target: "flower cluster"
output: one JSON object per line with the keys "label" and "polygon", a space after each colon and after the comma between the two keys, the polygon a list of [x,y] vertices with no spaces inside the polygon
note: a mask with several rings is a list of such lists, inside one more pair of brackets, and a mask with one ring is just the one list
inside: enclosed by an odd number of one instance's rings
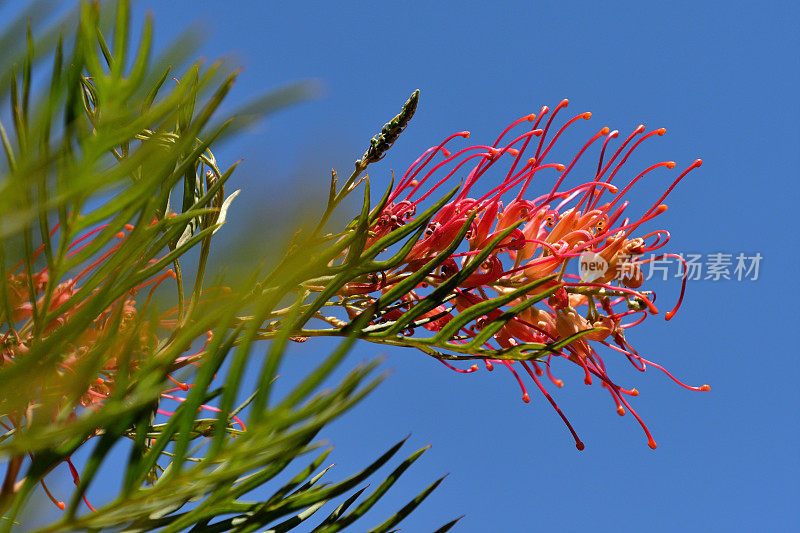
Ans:
{"label": "flower cluster", "polygon": [[[77,417],[83,409],[98,410],[111,395],[120,375],[123,360],[128,371],[134,370],[157,348],[159,331],[174,327],[177,322],[177,306],[159,315],[155,321],[141,319],[147,314],[155,290],[163,281],[177,277],[169,268],[130,289],[93,316],[88,326],[76,329],[68,342],[58,344],[63,350],[50,374],[38,385],[40,389],[30,398],[38,398],[24,408],[5,413],[8,423],[0,421],[7,431],[23,428],[36,416],[55,416],[60,409],[72,409],[71,418]],[[84,282],[103,267],[123,245],[134,226],[128,225],[113,237],[117,242],[87,264],[73,276],[50,287],[50,272],[47,266],[37,269],[32,268],[44,250],[44,245],[13,267],[4,280],[7,305],[2,313],[10,327],[0,335],[1,365],[13,365],[25,358],[33,343],[40,343],[61,329],[70,327],[77,314],[103,296],[100,287],[81,293]],[[72,242],[66,249],[65,259],[70,260],[94,244],[97,236],[109,226],[101,225]],[[174,393],[188,390],[193,386],[167,375],[172,385],[163,389],[162,399],[177,402],[185,401]],[[205,343],[194,353],[177,358],[170,368],[178,369],[188,364],[194,364],[212,338],[209,330]],[[86,368],[95,376],[87,387],[78,391],[74,390],[76,382],[70,376],[82,374]],[[68,457],[66,461],[76,485],[79,481],[76,469]],[[55,499],[42,481],[43,488],[54,503],[63,510],[64,503]],[[53,409],[52,415],[37,414],[45,404]],[[137,306],[136,297],[143,291],[148,291],[144,301]],[[174,414],[160,406],[156,412],[168,416]],[[203,410],[218,411],[214,406],[202,405]],[[49,237],[54,236],[59,229],[57,225]],[[244,427],[239,419],[234,417],[235,422]],[[77,402],[72,399],[77,391]],[[150,260],[150,266],[158,260]]]}
{"label": "flower cluster", "polygon": [[[663,200],[688,173],[703,163],[698,159],[686,168],[649,208],[631,216],[626,194],[640,180],[658,168],[673,169],[676,163],[668,161],[653,164],[631,178],[622,188],[614,181],[633,151],[648,138],[665,134],[664,128],[648,131],[640,124],[612,152],[611,143],[620,133],[605,127],[592,136],[568,162],[548,162],[557,139],[575,122],[592,117],[590,113],[577,114],[552,134],[554,117],[569,104],[565,99],[551,111],[546,107],[511,123],[492,145],[476,145],[452,152],[446,146],[456,138],[469,138],[469,132],[458,132],[423,153],[402,176],[371,227],[367,246],[416,219],[419,203],[456,180],[461,180],[457,192],[430,220],[425,231],[398,267],[372,276],[363,283],[350,283],[340,292],[345,297],[377,298],[449,248],[467,224],[466,240],[469,249],[450,254],[442,264],[374,323],[390,320],[420,304],[430,292],[463,269],[474,255],[485,257],[480,267],[462,278],[443,303],[422,315],[421,327],[436,333],[473,307],[540,280],[534,294],[546,295],[523,305],[534,293],[520,295],[506,304],[522,309],[489,336],[481,336],[484,326],[502,316],[500,309],[481,314],[467,325],[459,325],[446,340],[452,346],[485,339],[481,346],[496,353],[522,346],[551,346],[528,359],[483,359],[489,371],[498,363],[507,367],[519,382],[525,403],[530,399],[517,370],[521,366],[564,420],[580,450],[585,447],[540,380],[544,373],[557,388],[564,384],[551,373],[551,362],[561,357],[581,367],[587,386],[596,380],[610,393],[620,416],[629,410],[642,426],[652,449],[657,446],[649,431],[625,398],[639,394],[635,389],[624,389],[610,378],[597,348],[603,347],[628,359],[641,372],[649,365],[664,368],[643,358],[626,338],[626,330],[659,312],[654,303],[654,292],[642,290],[642,263],[675,255],[641,256],[665,246],[670,236],[664,229],[638,234],[639,228],[668,209]],[[567,272],[567,265],[586,252],[601,256],[608,268],[590,282]],[[569,174],[591,146],[599,143],[599,156],[593,178],[574,186],[565,186]],[[683,298],[684,281],[677,304],[664,315],[668,321],[675,314]],[[485,193],[476,184],[496,174]],[[679,384],[691,390],[708,390],[709,386],[689,387],[666,373]],[[555,175],[543,189],[540,183],[548,174]],[[439,359],[458,372],[472,372],[479,368],[458,369]],[[557,349],[551,347],[564,340],[570,341]],[[413,329],[406,329],[401,335],[414,335]]]}

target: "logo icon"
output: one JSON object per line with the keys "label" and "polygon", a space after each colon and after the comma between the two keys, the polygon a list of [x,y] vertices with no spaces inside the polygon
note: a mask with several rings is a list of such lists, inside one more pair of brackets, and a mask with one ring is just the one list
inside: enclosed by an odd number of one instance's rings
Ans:
{"label": "logo icon", "polygon": [[600,255],[590,251],[585,251],[579,257],[579,271],[581,282],[592,282],[600,278],[605,275],[608,269],[608,262]]}

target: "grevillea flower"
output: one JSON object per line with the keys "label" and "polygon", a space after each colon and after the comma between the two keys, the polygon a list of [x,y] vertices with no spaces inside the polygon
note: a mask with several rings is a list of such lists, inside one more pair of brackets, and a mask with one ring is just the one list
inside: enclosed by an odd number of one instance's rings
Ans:
{"label": "grevillea flower", "polygon": [[[71,415],[74,420],[84,409],[97,410],[112,394],[121,371],[120,362],[124,357],[128,369],[136,369],[159,343],[159,332],[174,327],[177,322],[177,307],[161,314],[155,322],[141,319],[146,314],[155,290],[163,281],[176,278],[171,268],[154,275],[117,298],[101,312],[66,345],[67,352],[62,354],[54,370],[40,385],[39,396],[57,411],[73,405],[70,399],[74,386],[70,376],[79,373],[99,357],[102,363],[98,374],[85,390],[78,391],[79,397]],[[71,319],[97,296],[100,289],[95,287],[84,298],[77,297],[82,287],[82,281],[103,266],[120,248],[134,226],[127,225],[115,237],[118,242],[93,259],[72,277],[60,282],[48,293],[47,288],[50,274],[47,267],[29,274],[22,268],[24,260],[11,269],[4,282],[11,317],[8,323],[12,325],[0,338],[1,365],[12,365],[24,358],[34,341],[41,341],[69,324]],[[8,422],[0,422],[7,431],[24,428],[40,405],[36,401],[22,409],[5,414]],[[66,258],[70,259],[88,247],[107,226],[103,224],[75,240],[68,246]],[[161,399],[171,402],[182,402],[185,398],[175,395],[189,390],[193,385],[168,376],[173,386],[164,389]],[[188,364],[194,364],[212,338],[209,330],[204,345],[192,354],[178,357],[170,367],[176,370]],[[38,310],[40,320],[46,307],[55,316],[37,333],[34,327],[34,310]],[[68,457],[66,461],[75,484],[79,483],[78,471]],[[47,495],[59,508],[64,509],[64,503],[56,499],[42,480],[42,485]],[[44,249],[43,245],[31,255],[29,263],[33,264]],[[225,288],[214,288],[212,298],[224,297]],[[136,299],[142,291],[147,291],[144,302],[138,305]],[[160,406],[157,413],[169,416],[174,413]],[[213,406],[201,405],[201,409],[214,412],[220,411]],[[233,416],[234,422],[244,429],[243,421]],[[58,224],[51,234],[51,239],[58,230]],[[153,259],[147,265],[155,264],[159,259]],[[85,504],[93,510],[84,495]]]}
{"label": "grevillea flower", "polygon": [[[489,371],[498,363],[507,367],[518,381],[526,403],[530,397],[517,371],[521,367],[566,423],[579,449],[585,447],[539,378],[545,374],[557,388],[564,384],[552,374],[551,363],[562,358],[581,367],[586,385],[597,382],[609,393],[620,416],[630,411],[642,426],[652,449],[657,446],[649,431],[626,398],[638,395],[637,389],[624,389],[609,376],[601,351],[625,358],[642,372],[648,364],[662,370],[685,389],[708,390],[709,386],[691,387],[680,382],[659,365],[643,358],[627,339],[625,331],[658,312],[653,291],[643,290],[642,255],[660,248],[670,240],[666,229],[638,234],[639,227],[666,211],[665,197],[692,170],[703,164],[700,158],[690,164],[652,204],[634,211],[625,196],[638,181],[660,169],[671,170],[677,165],[669,160],[652,164],[620,186],[621,172],[633,151],[651,137],[664,135],[665,129],[646,130],[641,124],[614,147],[619,131],[601,127],[568,161],[550,162],[553,147],[568,127],[591,116],[590,112],[576,115],[555,131],[554,119],[569,103],[565,99],[551,111],[546,107],[511,123],[491,145],[475,145],[452,151],[447,146],[456,139],[469,137],[469,132],[458,132],[422,153],[411,165],[388,196],[388,202],[372,224],[368,245],[415,219],[420,202],[461,182],[456,194],[430,219],[425,232],[397,268],[373,275],[363,283],[348,283],[341,296],[374,298],[373,293],[384,293],[450,246],[466,223],[468,250],[453,253],[440,267],[374,322],[394,320],[426,298],[428,292],[453,276],[477,253],[486,257],[478,269],[462,279],[443,303],[421,315],[416,323],[430,331],[441,332],[455,317],[477,305],[539,280],[538,293],[545,289],[550,298],[536,300],[534,305],[523,305],[531,295],[524,294],[505,304],[522,309],[489,336],[481,336],[484,325],[502,318],[500,309],[480,315],[468,325],[458,327],[446,340],[453,345],[465,345],[478,338],[485,339],[481,346],[496,352],[528,344],[553,346],[566,339],[570,342],[527,360],[484,359]],[[595,278],[587,280],[566,271],[584,253],[599,257],[608,267]],[[599,150],[592,177],[576,185],[567,184],[574,166],[593,148]],[[685,278],[677,304],[664,315],[669,321],[682,303]],[[459,369],[439,359],[457,372],[474,372],[478,367]],[[413,328],[401,334],[414,335]]]}

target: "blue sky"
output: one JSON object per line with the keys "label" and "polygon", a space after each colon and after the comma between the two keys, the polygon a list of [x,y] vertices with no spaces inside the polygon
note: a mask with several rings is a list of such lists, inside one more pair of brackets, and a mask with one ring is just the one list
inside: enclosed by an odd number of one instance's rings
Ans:
{"label": "blue sky", "polygon": [[[200,51],[209,58],[230,55],[245,68],[231,95],[232,105],[294,80],[313,79],[321,88],[319,98],[283,111],[227,143],[216,155],[225,162],[245,158],[233,179],[247,191],[225,230],[247,222],[248,214],[276,223],[268,214],[293,202],[308,209],[327,186],[329,168],[347,172],[370,138],[416,88],[422,90],[418,115],[384,161],[369,171],[374,184],[388,183],[390,168],[401,173],[420,152],[457,130],[471,130],[471,140],[490,143],[511,120],[570,98],[569,113],[592,111],[594,118],[563,143],[573,150],[605,124],[626,134],[639,124],[668,128],[667,135],[642,146],[640,164],[672,159],[685,167],[699,156],[705,162],[673,192],[658,225],[671,231],[670,252],[763,255],[757,281],[690,281],[684,306],[669,324],[655,316],[628,336],[641,353],[691,384],[710,383],[710,393],[682,390],[654,368],[641,375],[609,353],[605,359],[619,381],[642,392],[634,403],[660,445],[653,452],[632,416],[617,417],[612,402],[600,387],[584,387],[579,370],[566,366],[556,369],[566,384],[555,396],[587,446],[579,453],[558,417],[538,392],[524,405],[513,377],[502,369],[459,375],[417,352],[360,345],[348,359],[348,365],[383,354],[393,375],[359,407],[324,433],[335,443],[333,476],[345,477],[411,431],[411,448],[434,445],[361,526],[371,526],[445,472],[451,476],[404,524],[404,531],[430,531],[457,515],[466,514],[457,531],[618,530],[777,530],[798,520],[798,390],[797,380],[798,220],[800,35],[796,30],[800,10],[787,2],[562,2],[433,2],[429,3],[172,1],[139,1],[136,12],[154,11],[158,41],[164,44],[192,22],[199,23],[206,40]],[[286,375],[308,368],[330,344],[299,347],[288,360]],[[669,183],[663,173],[631,197],[648,206]],[[680,280],[672,280],[658,294],[665,302],[675,301]]]}

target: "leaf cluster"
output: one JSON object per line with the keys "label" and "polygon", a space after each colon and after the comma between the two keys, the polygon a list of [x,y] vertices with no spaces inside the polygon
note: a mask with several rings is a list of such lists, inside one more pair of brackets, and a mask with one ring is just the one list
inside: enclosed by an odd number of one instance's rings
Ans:
{"label": "leaf cluster", "polygon": [[[254,118],[309,96],[310,88],[300,83],[269,94],[240,110],[239,120],[215,118],[236,77],[221,63],[192,63],[179,73],[174,68],[188,52],[179,42],[158,61],[152,61],[152,20],[147,19],[139,34],[132,36],[128,1],[120,1],[112,18],[96,4],[85,3],[34,38],[30,25],[20,53],[3,49],[0,96],[10,101],[10,128],[0,123],[6,166],[0,178],[0,313],[3,361],[0,367],[0,419],[6,430],[0,437],[0,457],[6,468],[0,491],[1,531],[11,530],[55,469],[86,447],[88,459],[74,471],[75,487],[59,520],[41,531],[120,529],[131,531],[220,531],[291,530],[328,503],[344,497],[313,531],[340,531],[362,517],[426,449],[419,450],[403,461],[358,504],[365,480],[396,456],[404,440],[343,481],[325,483],[321,469],[331,449],[320,450],[319,431],[364,398],[381,380],[374,362],[355,368],[333,387],[317,392],[365,330],[372,314],[364,313],[336,330],[342,343],[287,394],[277,399],[271,391],[287,347],[337,288],[376,267],[373,250],[363,250],[370,212],[368,180],[361,216],[340,235],[320,234],[335,208],[358,186],[360,174],[388,148],[414,113],[408,104],[400,119],[389,123],[343,188],[332,182],[330,199],[316,231],[298,235],[271,273],[255,273],[233,290],[205,275],[210,249],[236,194],[225,195],[225,185],[236,167],[221,168],[211,151],[212,144]],[[121,490],[89,512],[81,505],[114,447],[122,446],[129,458],[119,469]],[[246,369],[261,339],[270,338],[259,372],[257,389],[241,404]],[[159,413],[173,374],[182,372],[186,380],[178,408],[164,420]],[[435,489],[440,479],[371,531],[390,531]],[[163,281],[175,305],[161,310],[154,290]],[[36,72],[50,72],[41,92],[32,81]],[[391,237],[396,242],[414,232],[412,240],[421,234],[416,226]],[[272,488],[269,498],[248,500],[256,489]],[[314,282],[324,277],[327,288],[312,298]],[[296,470],[289,482],[276,487],[276,477]]]}

